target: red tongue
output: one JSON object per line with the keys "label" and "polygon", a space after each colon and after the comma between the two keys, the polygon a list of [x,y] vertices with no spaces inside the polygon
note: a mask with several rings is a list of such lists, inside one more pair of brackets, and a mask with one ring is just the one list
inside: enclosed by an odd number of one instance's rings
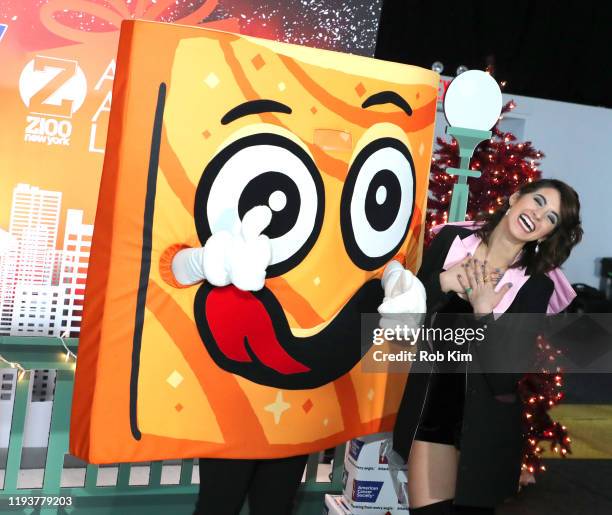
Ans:
{"label": "red tongue", "polygon": [[246,339],[256,357],[265,365],[283,374],[292,374],[310,371],[310,369],[294,359],[285,351],[276,338],[273,324],[267,311],[262,303],[251,293],[240,290],[232,285],[224,287],[213,288],[206,299],[205,314],[208,324],[218,346],[228,359],[241,362],[252,362],[246,348]]}

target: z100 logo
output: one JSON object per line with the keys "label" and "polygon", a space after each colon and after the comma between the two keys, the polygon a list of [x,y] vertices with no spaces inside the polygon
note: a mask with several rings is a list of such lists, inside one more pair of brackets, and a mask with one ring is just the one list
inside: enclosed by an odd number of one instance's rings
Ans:
{"label": "z100 logo", "polygon": [[87,82],[83,72],[76,61],[44,56],[37,56],[27,64],[20,75],[19,86],[21,98],[31,113],[26,117],[25,141],[42,143],[49,145],[69,145],[72,132],[72,116],[83,104],[87,91]]}

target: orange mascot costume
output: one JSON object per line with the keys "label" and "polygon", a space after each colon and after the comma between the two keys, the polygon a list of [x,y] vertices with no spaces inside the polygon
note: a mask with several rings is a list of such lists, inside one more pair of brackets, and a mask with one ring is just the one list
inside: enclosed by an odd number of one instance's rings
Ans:
{"label": "orange mascot costume", "polygon": [[[206,456],[224,458],[277,458],[319,451],[364,434],[392,429],[406,375],[362,372],[361,313],[375,313],[388,293],[380,284],[386,267],[394,258],[414,272],[419,261],[436,108],[438,75],[420,68],[197,28],[129,21],[122,26],[112,111],[89,270],[72,411],[70,452],[94,464]],[[414,311],[425,310],[421,292],[408,271],[402,280],[415,300]]]}

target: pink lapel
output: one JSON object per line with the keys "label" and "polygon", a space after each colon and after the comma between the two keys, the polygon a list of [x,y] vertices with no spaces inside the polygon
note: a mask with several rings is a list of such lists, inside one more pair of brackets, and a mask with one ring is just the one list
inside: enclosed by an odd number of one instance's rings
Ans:
{"label": "pink lapel", "polygon": [[555,288],[548,305],[547,314],[553,314],[559,313],[563,310],[570,304],[577,295],[575,291],[563,273],[559,268],[557,268],[547,273],[548,277],[552,279],[555,285]]}
{"label": "pink lapel", "polygon": [[[576,296],[575,292],[561,270],[558,268],[546,273],[554,282],[555,287],[547,308],[547,314],[558,313],[567,307]],[[511,268],[506,271],[496,287],[496,291],[509,281],[512,286],[492,312],[498,316],[506,311],[512,303],[518,292],[530,276],[526,274],[524,268]],[[476,234],[472,234],[462,239],[456,236],[449,250],[443,266],[445,271],[463,259],[469,252],[473,255],[481,240]],[[478,224],[471,221],[457,222],[432,227],[432,233],[437,234],[444,225],[450,225],[464,227],[473,230],[477,228]]]}

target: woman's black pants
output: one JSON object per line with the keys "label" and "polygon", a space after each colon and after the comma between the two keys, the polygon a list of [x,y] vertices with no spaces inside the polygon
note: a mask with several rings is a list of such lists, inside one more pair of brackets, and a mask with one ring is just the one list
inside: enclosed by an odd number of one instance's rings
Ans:
{"label": "woman's black pants", "polygon": [[229,459],[217,459],[199,458],[200,482],[199,495],[194,515],[238,515],[247,497],[250,515],[290,515],[293,510],[295,496],[301,481],[308,456],[302,455],[288,458],[259,460]]}

